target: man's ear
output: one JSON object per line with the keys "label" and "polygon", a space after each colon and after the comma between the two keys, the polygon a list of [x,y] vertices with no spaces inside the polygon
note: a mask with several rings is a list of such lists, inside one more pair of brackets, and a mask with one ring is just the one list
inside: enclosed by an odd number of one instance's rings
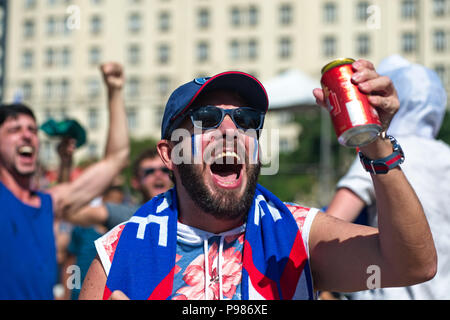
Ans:
{"label": "man's ear", "polygon": [[168,169],[173,170],[174,170],[174,163],[173,163],[171,158],[172,146],[171,142],[165,139],[161,139],[157,144],[157,150],[160,157]]}

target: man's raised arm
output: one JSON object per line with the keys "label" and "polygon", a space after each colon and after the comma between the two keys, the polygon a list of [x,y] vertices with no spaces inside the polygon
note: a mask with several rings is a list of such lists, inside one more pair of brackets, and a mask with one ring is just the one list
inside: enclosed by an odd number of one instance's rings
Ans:
{"label": "man's raised arm", "polygon": [[[378,229],[370,227],[348,223],[325,214],[318,214],[312,224],[309,239],[312,269],[315,289],[345,292],[372,289],[368,285],[374,272],[378,272],[379,287],[406,286],[426,281],[432,278],[436,272],[437,264],[437,256],[431,232],[420,201],[400,168],[396,167],[383,174],[372,174],[378,211]],[[379,76],[370,61],[360,60],[352,65],[356,70],[356,83],[361,91],[368,94],[370,103],[376,108],[386,129],[399,106],[399,102],[394,86],[389,78]],[[360,149],[368,159],[379,159],[385,157],[393,152],[392,143],[387,139],[378,138],[376,141]],[[318,104],[324,105],[323,93],[319,88],[314,91]]]}
{"label": "man's raised arm", "polygon": [[70,215],[72,214],[88,203],[94,198],[102,194],[105,189],[109,186],[114,179],[128,163],[129,151],[129,141],[126,115],[125,111],[123,98],[124,74],[122,66],[116,63],[107,63],[101,66],[102,75],[107,88],[109,115],[109,125],[106,149],[104,157],[98,162],[88,167],[77,179],[72,182],[58,185],[49,190],[50,194],[52,195],[55,215],[61,215],[70,221]]}

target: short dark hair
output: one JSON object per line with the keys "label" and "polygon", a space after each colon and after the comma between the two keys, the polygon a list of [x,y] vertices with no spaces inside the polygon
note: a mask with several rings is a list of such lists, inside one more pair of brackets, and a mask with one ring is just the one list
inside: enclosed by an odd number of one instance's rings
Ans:
{"label": "short dark hair", "polygon": [[9,118],[17,118],[20,114],[24,114],[29,116],[35,120],[36,122],[36,118],[33,112],[29,107],[24,104],[20,103],[12,103],[10,104],[1,104],[0,107],[0,126]]}
{"label": "short dark hair", "polygon": [[142,161],[146,159],[151,159],[157,157],[159,157],[159,155],[155,147],[154,147],[147,149],[140,153],[137,157],[133,162],[132,168],[134,177],[139,177],[139,168]]}

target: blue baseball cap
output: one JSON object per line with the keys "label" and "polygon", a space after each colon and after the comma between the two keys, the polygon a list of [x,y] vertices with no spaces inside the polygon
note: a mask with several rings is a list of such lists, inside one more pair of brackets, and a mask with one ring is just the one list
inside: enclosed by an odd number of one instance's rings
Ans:
{"label": "blue baseball cap", "polygon": [[235,71],[227,71],[211,77],[197,78],[177,88],[171,95],[166,105],[162,121],[161,134],[161,139],[169,139],[172,131],[178,127],[185,118],[189,109],[201,93],[207,92],[220,89],[228,90],[236,92],[248,103],[248,106],[262,111],[267,112],[269,103],[266,91],[260,81],[251,75],[243,72]]}

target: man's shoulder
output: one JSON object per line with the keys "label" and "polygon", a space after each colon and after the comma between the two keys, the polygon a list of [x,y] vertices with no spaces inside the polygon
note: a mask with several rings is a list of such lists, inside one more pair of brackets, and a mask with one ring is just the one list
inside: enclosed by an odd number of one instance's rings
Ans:
{"label": "man's shoulder", "polygon": [[119,240],[123,230],[126,224],[126,222],[118,225],[102,236],[95,241],[95,246],[97,250],[97,253],[104,267],[106,273],[108,274],[110,269]]}
{"label": "man's shoulder", "polygon": [[306,220],[309,214],[313,212],[317,212],[317,209],[312,208],[303,206],[298,204],[287,202],[284,203],[289,210],[293,216],[300,230],[301,231],[302,231]]}

